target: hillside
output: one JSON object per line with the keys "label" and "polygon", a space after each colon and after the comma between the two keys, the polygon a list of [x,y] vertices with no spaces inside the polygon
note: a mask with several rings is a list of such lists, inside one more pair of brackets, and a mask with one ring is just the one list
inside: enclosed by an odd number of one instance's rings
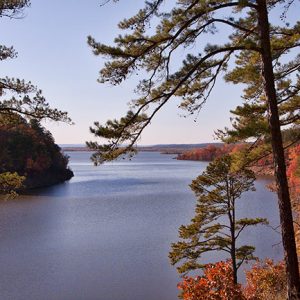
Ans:
{"label": "hillside", "polygon": [[21,176],[25,176],[25,180],[23,183],[23,190],[52,185],[68,180],[74,176],[73,172],[68,167],[68,157],[62,153],[60,147],[56,145],[50,132],[41,126],[38,121],[32,120],[29,122],[18,116],[14,116],[14,118],[0,124],[0,143],[2,146],[0,149],[0,173],[16,173]]}

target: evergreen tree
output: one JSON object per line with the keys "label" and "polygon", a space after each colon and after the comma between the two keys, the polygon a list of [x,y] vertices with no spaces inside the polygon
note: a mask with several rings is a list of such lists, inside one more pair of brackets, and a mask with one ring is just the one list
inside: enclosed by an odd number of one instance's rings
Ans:
{"label": "evergreen tree", "polygon": [[[5,77],[0,78],[0,115],[9,115],[13,113],[17,113],[29,118],[42,119],[47,118],[56,121],[61,121],[71,123],[71,120],[66,112],[51,108],[49,104],[44,97],[41,90],[40,90],[30,82],[26,82],[25,80],[21,79]],[[23,10],[30,5],[30,0],[0,0],[0,18],[2,17],[17,18],[22,17]],[[0,61],[15,58],[17,54],[14,48],[11,46],[0,45]]]}
{"label": "evergreen tree", "polygon": [[203,253],[214,251],[224,251],[230,255],[233,272],[233,282],[237,284],[237,271],[244,261],[255,259],[253,254],[255,247],[247,245],[238,246],[237,240],[244,229],[250,226],[266,223],[268,220],[261,218],[245,218],[237,219],[236,212],[236,201],[240,199],[243,193],[250,190],[254,190],[254,185],[255,177],[253,172],[245,169],[234,172],[231,170],[232,166],[232,158],[228,155],[214,161],[209,164],[205,172],[194,180],[190,186],[197,197],[197,203],[194,217],[189,225],[180,227],[179,232],[179,236],[183,240],[172,244],[172,250],[169,255],[172,265],[184,261],[182,265],[177,268],[180,273],[184,273],[204,266],[198,262]]}
{"label": "evergreen tree", "polygon": [[[1,129],[9,123],[19,121],[23,118],[16,118],[16,114],[18,114],[29,119],[35,119],[39,120],[47,118],[55,121],[72,122],[67,113],[51,107],[42,94],[42,91],[40,90],[30,82],[27,82],[23,79],[4,77],[0,77],[0,123]],[[17,18],[21,18],[25,8],[30,6],[30,0],[0,0],[0,17]],[[12,191],[20,188],[25,177],[15,172],[5,172],[0,174],[0,194],[5,194],[9,192],[10,195],[16,195]],[[15,58],[17,55],[15,49],[11,46],[0,45],[0,61]],[[4,166],[0,166],[2,170]]]}
{"label": "evergreen tree", "polygon": [[[256,55],[261,68],[257,78],[265,96],[265,106],[268,112],[266,125],[270,136],[275,167],[283,244],[287,270],[289,299],[300,297],[300,285],[298,263],[294,234],[291,204],[286,174],[286,169],[281,132],[273,64],[279,65],[281,61],[274,54],[279,52],[285,53],[291,49],[297,49],[300,40],[299,25],[289,28],[269,25],[269,13],[275,8],[282,6],[285,13],[292,4],[299,5],[296,0],[200,0],[179,0],[169,12],[163,12],[161,6],[164,0],[154,0],[145,2],[145,8],[140,10],[136,15],[119,23],[119,28],[127,33],[119,36],[115,39],[115,47],[96,42],[91,36],[87,39],[95,54],[107,57],[109,60],[101,71],[99,81],[117,85],[140,70],[145,70],[147,75],[139,84],[136,90],[140,96],[132,101],[131,108],[127,115],[119,120],[109,120],[104,126],[96,122],[90,132],[108,140],[107,144],[101,145],[96,142],[88,142],[89,147],[97,152],[94,158],[95,164],[114,159],[124,153],[133,153],[134,147],[145,127],[149,124],[156,114],[170,99],[177,97],[182,99],[180,106],[192,114],[199,111],[210,95],[219,76],[228,72],[229,63],[236,59],[238,64],[238,56]],[[206,41],[209,34],[217,34],[218,30],[225,27],[230,29],[227,41],[216,45],[207,44],[204,48],[198,45],[198,53],[194,49],[197,42]],[[174,62],[177,53],[183,49],[187,52],[186,58],[177,70]],[[299,68],[296,57],[282,75],[287,77],[291,71]],[[158,24],[154,33],[150,30],[151,24]],[[244,75],[235,81],[243,83]],[[220,40],[224,40],[227,31],[223,32]],[[281,42],[271,44],[271,40]]]}
{"label": "evergreen tree", "polygon": [[0,17],[18,18],[21,16],[24,9],[25,8],[30,6],[30,0],[1,0],[0,3]]}

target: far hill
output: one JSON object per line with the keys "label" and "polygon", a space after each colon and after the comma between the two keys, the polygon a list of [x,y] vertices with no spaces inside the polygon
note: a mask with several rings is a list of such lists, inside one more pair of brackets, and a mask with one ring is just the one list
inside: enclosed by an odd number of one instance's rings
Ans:
{"label": "far hill", "polygon": [[188,150],[195,149],[204,148],[210,145],[213,145],[217,147],[220,147],[224,144],[220,143],[201,143],[199,144],[160,144],[148,146],[139,146],[138,149],[140,151],[153,151],[160,152],[166,154],[180,154]]}
{"label": "far hill", "polygon": [[61,149],[54,141],[53,137],[50,132],[43,127],[36,119],[27,120],[16,114],[12,114],[8,116],[1,116],[0,135],[0,174],[16,174],[25,178],[21,190],[25,190],[54,185],[71,179],[74,175],[68,166],[68,156],[61,153]]}
{"label": "far hill", "polygon": [[[224,144],[220,143],[200,143],[198,144],[162,144],[152,145],[138,146],[137,149],[139,151],[147,151],[160,152],[166,154],[179,154],[191,149],[200,148],[204,148],[210,145],[213,145],[217,147],[220,147]],[[91,151],[84,145],[61,145],[63,151],[67,152],[70,151]]]}

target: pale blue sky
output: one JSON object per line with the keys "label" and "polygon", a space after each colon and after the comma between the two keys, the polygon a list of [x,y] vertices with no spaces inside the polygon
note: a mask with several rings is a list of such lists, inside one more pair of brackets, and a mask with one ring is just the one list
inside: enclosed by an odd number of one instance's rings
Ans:
{"label": "pale blue sky", "polygon": [[[127,0],[100,6],[101,0],[54,0],[50,1],[42,0],[32,0],[32,6],[25,11],[25,18],[18,20],[0,19],[0,43],[8,46],[13,45],[19,54],[17,59],[1,62],[0,76],[7,76],[23,78],[31,81],[41,89],[52,107],[68,111],[71,117],[76,124],[72,126],[47,122],[46,126],[52,133],[57,143],[83,143],[94,138],[89,132],[89,128],[95,120],[103,123],[110,118],[119,118],[127,112],[127,104],[134,96],[135,78],[117,87],[99,84],[97,80],[99,71],[103,63],[102,59],[93,55],[86,42],[88,35],[92,35],[98,41],[110,43],[119,32],[117,25],[118,21],[134,14],[145,2],[141,0]],[[239,97],[241,89],[237,87],[219,82],[214,92],[198,117],[197,123],[192,117],[184,118],[179,116],[183,113],[176,108],[177,101],[170,102],[159,114],[142,136],[140,144],[173,143],[197,143],[213,141],[213,131],[229,124],[229,111],[242,101]]]}

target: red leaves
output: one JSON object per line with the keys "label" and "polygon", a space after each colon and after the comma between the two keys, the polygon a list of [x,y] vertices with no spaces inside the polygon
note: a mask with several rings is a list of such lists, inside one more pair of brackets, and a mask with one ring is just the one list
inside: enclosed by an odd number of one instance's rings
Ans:
{"label": "red leaves", "polygon": [[230,261],[224,262],[219,262],[207,265],[202,276],[192,277],[184,277],[184,280],[178,284],[178,288],[182,291],[182,298],[185,300],[254,300],[277,299],[285,299],[286,293],[286,276],[284,263],[282,262],[275,264],[272,260],[268,259],[263,262],[259,262],[254,265],[251,270],[246,272],[247,283],[243,289],[240,284],[234,286],[233,279],[233,272]]}
{"label": "red leaves", "polygon": [[297,145],[289,150],[288,156],[289,158],[289,164],[287,170],[287,174],[289,182],[290,192],[293,199],[294,200],[300,200],[300,145]]}
{"label": "red leaves", "polygon": [[285,266],[283,262],[275,264],[272,260],[268,259],[263,262],[257,263],[253,266],[251,270],[246,272],[247,283],[244,289],[244,294],[248,300],[253,300],[276,299],[286,299],[286,279]]}
{"label": "red leaves", "polygon": [[219,262],[214,264],[208,264],[204,270],[203,276],[198,276],[194,278],[190,277],[185,277],[183,281],[178,284],[178,288],[182,291],[183,300],[241,300],[245,299],[242,293],[241,286],[233,284],[233,271],[230,262]]}
{"label": "red leaves", "polygon": [[202,148],[197,148],[186,151],[181,154],[179,154],[177,158],[181,160],[212,161],[213,160],[221,157],[224,155],[237,152],[242,149],[245,148],[245,144],[226,144],[218,146],[212,144]]}

